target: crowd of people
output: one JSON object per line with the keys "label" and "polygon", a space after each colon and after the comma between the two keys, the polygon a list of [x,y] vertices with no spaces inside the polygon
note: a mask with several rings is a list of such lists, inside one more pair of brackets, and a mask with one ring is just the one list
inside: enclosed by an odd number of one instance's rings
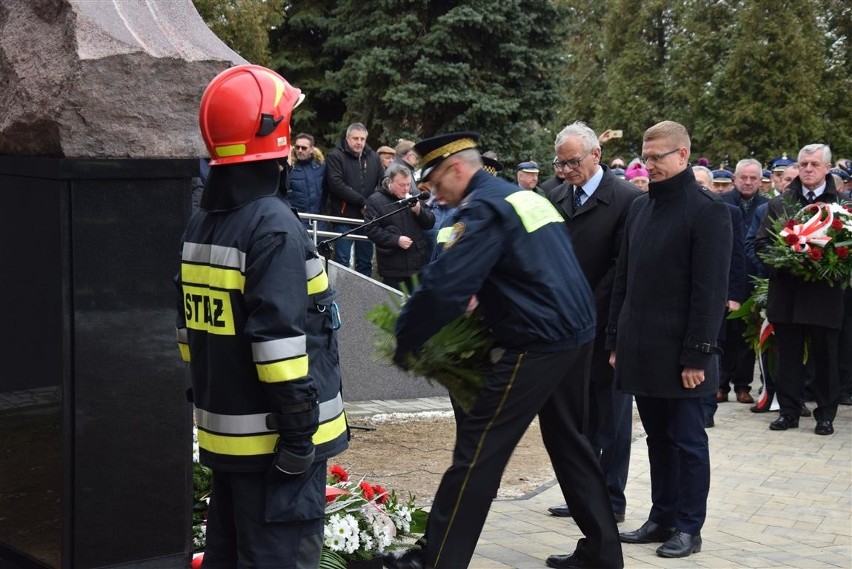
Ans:
{"label": "crowd of people", "polygon": [[[316,567],[321,546],[325,460],[348,446],[336,345],[335,296],[316,250],[290,208],[368,222],[362,229],[370,241],[337,242],[335,260],[360,272],[371,277],[375,242],[378,274],[390,286],[413,289],[397,320],[395,362],[404,369],[431,336],[475,305],[498,346],[473,407],[458,413],[453,459],[435,495],[424,535],[413,548],[384,557],[388,569],[454,569],[468,566],[505,467],[521,436],[536,416],[566,504],[550,508],[553,515],[573,517],[583,535],[572,553],[548,556],[549,568],[623,567],[622,544],[659,543],[658,556],[677,559],[700,552],[710,484],[708,433],[716,406],[733,396],[757,413],[771,411],[765,397],[755,403],[751,395],[755,361],[736,322],[724,317],[747,299],[750,275],[769,278],[767,317],[775,330],[779,365],[762,367],[764,392],[777,395],[780,410],[769,430],[797,429],[801,417],[813,414],[815,435],[831,435],[838,404],[851,404],[852,310],[848,287],[806,279],[763,262],[775,221],[813,203],[837,203],[849,197],[849,160],[839,160],[836,181],[829,146],[818,143],[803,145],[793,161],[782,154],[765,172],[760,161],[745,157],[726,175],[692,159],[691,139],[684,125],[665,120],[646,129],[639,158],[603,160],[605,138],[580,121],[567,125],[554,139],[554,177],[538,186],[539,164],[529,159],[516,164],[514,184],[498,175],[505,166],[492,154],[482,153],[477,132],[454,132],[372,151],[365,125],[355,122],[325,160],[309,134],[297,134],[288,148],[289,116],[301,93],[272,71],[250,65],[233,67],[213,79],[202,100],[199,124],[212,159],[200,203],[183,236],[177,336],[182,356],[190,364],[202,462],[214,470],[204,567]],[[617,524],[624,521],[633,399],[647,436],[652,506],[641,528],[619,533]],[[234,122],[233,107],[245,106],[254,119]]]}
{"label": "crowd of people", "polygon": [[[840,347],[849,326],[841,287],[801,281],[765,265],[758,254],[768,245],[772,220],[794,208],[785,198],[800,206],[810,203],[802,188],[815,189],[816,201],[848,200],[852,192],[852,162],[843,158],[834,165],[827,145],[813,144],[803,147],[795,160],[782,153],[764,164],[752,157],[737,161],[733,169],[711,167],[706,157],[692,161],[687,130],[674,123],[662,123],[646,132],[642,155],[629,161],[617,155],[605,165],[602,152],[607,138],[580,122],[566,126],[554,142],[553,176],[540,182],[542,168],[532,159],[515,165],[515,187],[547,199],[559,214],[573,247],[572,251],[591,291],[596,314],[594,339],[589,346],[586,392],[590,411],[584,414],[562,409],[563,420],[574,421],[591,446],[603,479],[609,511],[616,522],[623,521],[626,504],[624,493],[629,464],[632,403],[635,397],[649,443],[654,505],[645,526],[619,536],[622,543],[664,542],[657,553],[677,558],[699,551],[710,469],[706,430],[715,426],[715,410],[732,396],[756,413],[767,413],[776,397],[781,410],[768,427],[775,431],[798,427],[799,417],[814,415],[816,435],[831,435],[838,404],[852,404],[848,350]],[[431,188],[428,202],[413,201],[411,213],[383,223],[394,228],[367,228],[366,233],[377,246],[378,273],[391,287],[424,270],[424,286],[413,299],[428,298],[433,323],[447,322],[434,315],[443,295],[448,290],[432,281],[444,265],[429,266],[454,237],[464,216],[457,208],[473,208],[466,198],[476,178],[463,177],[469,188],[449,201],[428,171],[431,157],[418,154],[449,145],[450,156],[465,155],[441,137],[416,144],[402,140],[396,149],[380,148],[389,158],[375,186],[384,209],[401,201],[408,176],[395,183],[390,160],[412,169],[411,196]],[[744,338],[744,321],[724,317],[740,308],[754,290],[753,276],[770,278],[769,317],[775,327],[782,363],[773,371],[764,353],[758,402],[752,395],[756,353]],[[549,509],[552,515],[573,517],[588,528],[587,507],[578,506],[554,444],[548,441],[548,420],[543,406],[543,434],[567,502]],[[585,531],[588,540],[572,555],[551,557],[550,567],[608,566]],[[419,247],[409,252],[405,275],[387,275],[388,254],[398,257],[425,236],[433,253],[424,257]],[[390,564],[395,567],[439,566],[429,546]],[[494,176],[504,167],[495,156],[478,154],[479,167]],[[364,219],[375,220],[383,208],[366,208]],[[459,297],[476,293],[465,286],[464,294],[452,296],[457,311],[462,305]],[[327,185],[330,195],[344,195],[331,179]],[[429,329],[418,319],[421,342]],[[806,341],[810,341],[810,358],[802,357]],[[462,533],[469,534],[476,524],[469,520]],[[443,517],[438,530],[449,536]],[[422,212],[432,209],[437,215],[423,218]],[[825,309],[814,308],[816,297]],[[669,385],[662,377],[679,379]],[[817,402],[813,413],[806,402]],[[802,318],[801,314],[831,316]]]}

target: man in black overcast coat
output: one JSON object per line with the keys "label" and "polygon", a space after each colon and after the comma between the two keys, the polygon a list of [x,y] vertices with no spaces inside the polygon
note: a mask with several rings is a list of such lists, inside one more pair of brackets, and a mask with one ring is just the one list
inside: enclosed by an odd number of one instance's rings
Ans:
{"label": "man in black overcast coat", "polygon": [[669,120],[648,128],[643,138],[643,159],[651,179],[648,193],[634,200],[630,206],[616,274],[607,333],[607,348],[615,348],[610,360],[615,368],[616,386],[635,396],[640,417],[646,432],[651,479],[652,506],[648,519],[638,530],[620,534],[623,543],[665,542],[656,551],[661,557],[685,557],[701,550],[700,531],[704,523],[710,483],[709,445],[704,422],[702,397],[715,393],[718,385],[717,339],[725,308],[731,252],[732,230],[730,214],[718,197],[699,186],[689,165],[690,139],[685,127]]}

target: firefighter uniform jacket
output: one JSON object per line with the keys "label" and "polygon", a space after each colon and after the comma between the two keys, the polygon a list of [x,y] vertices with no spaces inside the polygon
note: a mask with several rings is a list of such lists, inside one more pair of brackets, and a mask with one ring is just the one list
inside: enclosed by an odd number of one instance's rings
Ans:
{"label": "firefighter uniform jacket", "polygon": [[[201,463],[212,468],[235,472],[265,471],[270,467],[279,437],[286,438],[290,421],[307,407],[319,407],[319,423],[312,437],[316,451],[315,460],[323,460],[347,448],[348,432],[341,393],[336,338],[332,320],[334,298],[324,268],[302,226],[286,202],[277,197],[267,175],[257,175],[258,169],[273,167],[277,183],[276,161],[213,168],[210,184],[215,186],[214,173],[225,179],[224,188],[206,189],[200,209],[191,218],[181,244],[181,270],[176,280],[179,292],[177,338],[183,359],[190,364]],[[233,190],[235,178],[246,182]]]}
{"label": "firefighter uniform jacket", "polygon": [[472,178],[456,214],[456,220],[441,256],[421,272],[421,284],[404,306],[397,323],[397,354],[413,353],[444,326],[463,313],[473,295],[478,298],[484,319],[494,333],[497,344],[505,348],[548,352],[575,348],[593,339],[595,334],[595,309],[591,291],[575,256],[561,216],[547,199],[479,170]]}

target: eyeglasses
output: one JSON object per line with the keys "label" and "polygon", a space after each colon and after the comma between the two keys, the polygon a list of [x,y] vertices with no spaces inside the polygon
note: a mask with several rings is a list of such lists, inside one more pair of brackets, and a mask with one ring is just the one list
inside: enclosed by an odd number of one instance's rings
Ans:
{"label": "eyeglasses", "polygon": [[665,157],[679,151],[681,148],[677,148],[661,154],[645,156],[642,156],[641,159],[644,163],[653,162],[658,163],[662,161]]}
{"label": "eyeglasses", "polygon": [[311,147],[307,146],[295,145],[294,146],[297,151],[307,150]]}
{"label": "eyeglasses", "polygon": [[572,169],[576,169],[580,164],[591,152],[590,150],[583,155],[576,159],[572,159],[563,161],[556,159],[552,162],[554,168],[562,169],[567,167]]}

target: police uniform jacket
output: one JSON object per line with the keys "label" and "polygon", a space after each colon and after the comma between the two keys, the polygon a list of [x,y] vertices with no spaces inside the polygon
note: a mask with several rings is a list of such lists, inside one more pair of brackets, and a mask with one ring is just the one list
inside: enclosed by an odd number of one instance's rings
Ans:
{"label": "police uniform jacket", "polygon": [[[632,201],[627,217],[624,238],[617,267],[607,333],[607,348],[616,350],[615,378],[617,387],[629,394],[665,398],[698,397],[714,393],[718,386],[718,369],[713,360],[720,351],[717,342],[727,297],[732,235],[731,219],[727,209],[717,196],[702,188],[696,181],[690,168],[669,179],[649,185],[649,192]],[[681,375],[684,367],[704,368],[706,380],[696,389],[683,388]]]}
{"label": "police uniform jacket", "polygon": [[383,176],[380,158],[369,146],[365,146],[360,156],[351,151],[344,137],[327,158],[326,183],[329,195],[329,215],[357,219],[362,217],[362,209],[367,199],[376,189]]}
{"label": "police uniform jacket", "polygon": [[[769,276],[769,287],[767,309],[767,319],[773,323],[790,323],[814,325],[840,329],[843,317],[843,291],[838,283],[832,286],[823,281],[806,281],[786,271],[764,264]],[[755,249],[759,257],[773,242],[774,221],[779,218],[788,219],[808,203],[802,193],[801,181],[798,177],[790,183],[786,192],[769,201],[768,209],[755,240]],[[818,202],[837,203],[839,199],[832,175],[827,175],[825,191],[816,198]]]}
{"label": "police uniform jacket", "polygon": [[189,361],[201,462],[211,468],[235,472],[265,471],[270,467],[279,436],[289,436],[287,425],[291,417],[301,417],[306,407],[319,407],[319,423],[312,437],[318,461],[340,452],[348,445],[348,432],[341,394],[339,370],[330,373],[329,367],[336,366],[336,356],[326,352],[337,345],[329,319],[332,297],[325,270],[302,226],[287,203],[277,197],[278,162],[272,160],[213,168],[199,211],[191,217],[181,243],[181,269],[176,281],[178,288],[177,340],[184,360]]}
{"label": "police uniform jacket", "polygon": [[561,217],[546,199],[480,170],[472,178],[457,212],[456,222],[442,254],[422,272],[420,285],[404,306],[397,323],[398,353],[416,352],[421,345],[443,327],[464,312],[472,296],[477,296],[484,319],[495,335],[497,344],[510,349],[538,351],[553,351],[574,348],[594,339],[595,316],[592,295],[575,256]]}
{"label": "police uniform jacket", "polygon": [[[410,210],[401,211],[379,221],[365,230],[368,237],[376,246],[377,270],[382,277],[401,279],[409,277],[419,272],[429,259],[430,248],[425,231],[433,227],[435,220],[434,213],[421,202],[420,212],[416,215]],[[389,213],[399,208],[398,199],[383,187],[368,198],[364,221],[370,221]],[[400,248],[398,243],[399,237],[404,235],[412,239],[412,245],[407,249]]]}

